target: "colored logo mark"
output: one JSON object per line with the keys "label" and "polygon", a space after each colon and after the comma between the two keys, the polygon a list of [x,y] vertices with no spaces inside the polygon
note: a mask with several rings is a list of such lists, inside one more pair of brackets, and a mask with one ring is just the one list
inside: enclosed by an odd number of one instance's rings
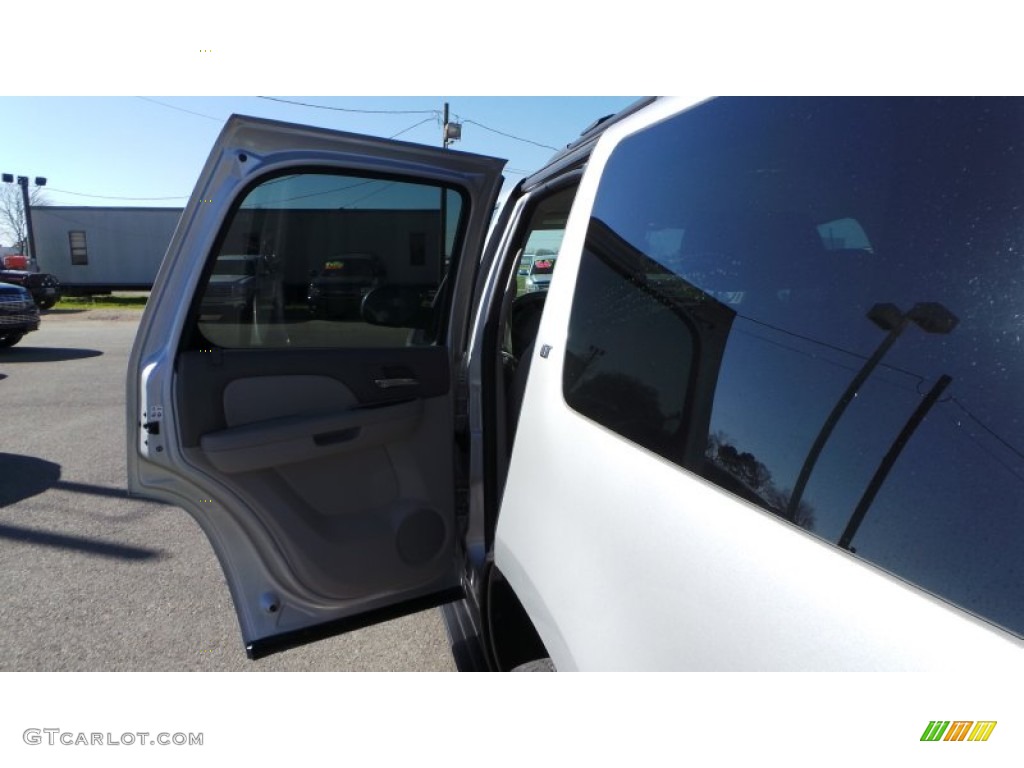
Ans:
{"label": "colored logo mark", "polygon": [[920,740],[925,741],[987,741],[998,721],[930,721]]}

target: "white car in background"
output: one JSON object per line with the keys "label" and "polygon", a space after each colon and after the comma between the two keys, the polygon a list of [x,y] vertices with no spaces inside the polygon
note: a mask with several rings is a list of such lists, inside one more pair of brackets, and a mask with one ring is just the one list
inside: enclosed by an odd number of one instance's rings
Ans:
{"label": "white car in background", "polygon": [[545,291],[549,288],[555,265],[555,258],[551,257],[539,257],[534,259],[524,279],[524,288],[525,292],[530,293]]}
{"label": "white car in background", "polygon": [[[225,569],[247,651],[254,657],[426,607],[442,605],[459,668],[514,669],[533,662],[563,670],[944,670],[959,662],[1011,677],[1024,668],[1024,347],[1021,342],[1024,99],[748,99],[692,103],[648,99],[593,128],[514,189],[485,243],[503,160],[240,116],[227,121],[176,232],[135,342],[128,373],[128,478],[132,492],[180,505],[199,521]],[[203,319],[202,308],[232,242],[274,241],[285,296],[299,291],[325,252],[373,252],[387,269],[429,272],[430,293],[384,284],[365,295],[361,322],[329,323],[253,313],[251,334]],[[531,232],[550,231],[552,221],[564,222],[556,279],[547,291],[519,297],[516,273]]]}

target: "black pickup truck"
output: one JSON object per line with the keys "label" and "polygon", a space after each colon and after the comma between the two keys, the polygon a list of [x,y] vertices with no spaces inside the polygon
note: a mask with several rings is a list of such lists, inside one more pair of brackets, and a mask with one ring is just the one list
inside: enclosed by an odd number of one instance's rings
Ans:
{"label": "black pickup truck", "polygon": [[28,289],[40,311],[52,308],[60,298],[62,291],[59,280],[53,274],[32,272],[24,270],[0,268],[0,282],[18,285]]}
{"label": "black pickup truck", "polygon": [[37,330],[40,322],[39,310],[26,288],[0,281],[0,349],[7,348],[19,342],[26,333]]}

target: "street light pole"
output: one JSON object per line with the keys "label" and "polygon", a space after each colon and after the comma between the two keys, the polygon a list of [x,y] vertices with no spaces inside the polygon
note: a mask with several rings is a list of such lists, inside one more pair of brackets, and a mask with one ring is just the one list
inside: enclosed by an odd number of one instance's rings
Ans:
{"label": "street light pole", "polygon": [[28,243],[28,264],[31,266],[35,264],[36,250],[31,214],[30,198],[28,190],[28,176],[18,176],[18,182],[22,191],[23,203],[25,214],[26,227]]}
{"label": "street light pole", "polygon": [[[23,206],[26,227],[28,252],[27,256],[29,265],[35,265],[36,251],[33,226],[32,225],[30,196],[28,190],[29,177],[25,176],[17,176],[17,182],[21,189],[23,202]],[[34,182],[37,187],[45,186],[47,180],[43,177],[35,177]],[[3,173],[2,180],[7,183],[11,183],[15,180],[13,174]]]}

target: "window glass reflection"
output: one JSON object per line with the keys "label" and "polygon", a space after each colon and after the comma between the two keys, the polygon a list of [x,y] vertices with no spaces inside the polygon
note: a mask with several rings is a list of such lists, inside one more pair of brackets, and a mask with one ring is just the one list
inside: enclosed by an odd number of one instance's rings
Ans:
{"label": "window glass reflection", "polygon": [[[1024,108],[1018,99],[724,99],[666,121],[624,141],[609,160],[596,201],[572,315],[565,378],[567,402],[582,413],[785,518],[1020,634],[1024,629],[1024,572],[1013,563],[1024,545],[1024,342],[1024,190],[1018,181],[1024,168]],[[595,406],[579,390],[602,374],[617,376],[621,391],[606,383]]]}

